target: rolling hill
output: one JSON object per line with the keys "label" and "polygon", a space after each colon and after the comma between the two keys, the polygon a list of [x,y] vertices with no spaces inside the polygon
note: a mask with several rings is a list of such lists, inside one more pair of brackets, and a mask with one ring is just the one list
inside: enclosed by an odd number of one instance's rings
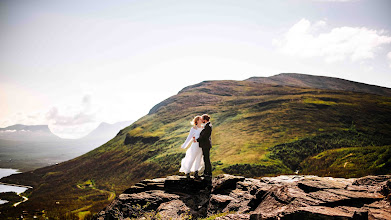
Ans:
{"label": "rolling hill", "polygon": [[0,181],[34,186],[26,194],[30,199],[14,209],[2,210],[3,216],[11,216],[24,210],[37,214],[44,209],[46,217],[83,216],[99,211],[125,189],[144,178],[155,178],[178,173],[180,162],[186,151],[180,148],[190,128],[189,121],[196,115],[207,113],[211,115],[213,127],[211,158],[215,174],[223,173],[238,174],[250,177],[269,176],[295,173],[348,177],[356,177],[365,175],[390,173],[391,161],[391,96],[391,89],[379,87],[333,78],[294,74],[281,74],[269,78],[252,78],[242,81],[206,81],[185,88],[175,95],[154,106],[149,113],[131,125],[119,131],[115,137],[98,148],[76,158],[59,164],[4,178]]}

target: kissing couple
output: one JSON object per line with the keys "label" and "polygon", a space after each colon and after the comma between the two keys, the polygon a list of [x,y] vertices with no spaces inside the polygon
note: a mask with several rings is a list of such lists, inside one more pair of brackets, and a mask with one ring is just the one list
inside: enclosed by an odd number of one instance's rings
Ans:
{"label": "kissing couple", "polygon": [[186,140],[181,147],[181,148],[185,149],[191,142],[191,146],[187,149],[185,157],[181,160],[181,167],[179,171],[185,173],[188,180],[190,179],[190,172],[194,172],[195,179],[200,179],[199,173],[204,167],[204,178],[207,180],[211,180],[212,175],[212,171],[210,159],[210,150],[212,146],[211,141],[212,126],[210,122],[210,116],[206,114],[201,115],[203,116],[197,116],[190,122],[193,126],[190,130],[189,134]]}

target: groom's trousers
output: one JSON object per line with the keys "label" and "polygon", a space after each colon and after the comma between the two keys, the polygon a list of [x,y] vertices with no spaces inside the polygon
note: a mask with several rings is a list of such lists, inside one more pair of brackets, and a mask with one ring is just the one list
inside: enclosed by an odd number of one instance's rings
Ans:
{"label": "groom's trousers", "polygon": [[205,169],[204,174],[207,175],[212,175],[212,169],[210,159],[210,148],[204,148],[206,147],[202,148],[203,155],[204,159]]}

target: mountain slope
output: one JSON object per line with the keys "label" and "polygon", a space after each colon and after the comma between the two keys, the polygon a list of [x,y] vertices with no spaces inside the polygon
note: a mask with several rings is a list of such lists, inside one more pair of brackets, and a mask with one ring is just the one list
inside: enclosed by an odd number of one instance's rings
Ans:
{"label": "mountain slope", "polygon": [[[179,147],[185,139],[190,128],[189,122],[196,114],[209,113],[212,117],[213,131],[211,157],[215,174],[222,173],[240,174],[251,177],[291,173],[298,169],[317,174],[315,170],[300,161],[292,165],[290,158],[283,155],[305,154],[309,158],[336,148],[369,148],[378,146],[389,150],[391,143],[391,97],[337,90],[327,90],[266,84],[253,80],[243,81],[207,81],[185,88],[177,94],[154,106],[148,114],[122,130],[112,139],[100,147],[79,157],[55,166],[45,167],[34,171],[12,176],[2,179],[4,181],[34,186],[33,190],[28,192],[29,200],[13,210],[7,211],[17,213],[24,209],[33,210],[46,210],[48,214],[57,215],[73,210],[72,214],[87,211],[95,212],[101,209],[113,199],[113,193],[118,194],[142,179],[176,174],[185,151]],[[386,154],[384,161],[373,169],[364,169],[355,176],[381,172],[391,165],[391,159]],[[351,165],[348,169],[326,175],[347,176],[352,172]],[[294,149],[305,142],[309,148]],[[343,154],[336,154],[331,160],[338,160]],[[333,137],[333,141],[327,141],[326,135]],[[361,161],[358,153],[354,161]],[[372,151],[383,155],[385,151]]]}
{"label": "mountain slope", "polygon": [[297,87],[305,87],[321,89],[339,90],[346,91],[361,92],[365,93],[376,94],[386,96],[391,96],[391,89],[384,87],[351,81],[343,79],[336,78],[330,77],[309,75],[305,74],[289,73],[283,73],[274,76],[268,77],[254,77],[247,79],[250,81],[258,82],[273,85],[296,86]]}

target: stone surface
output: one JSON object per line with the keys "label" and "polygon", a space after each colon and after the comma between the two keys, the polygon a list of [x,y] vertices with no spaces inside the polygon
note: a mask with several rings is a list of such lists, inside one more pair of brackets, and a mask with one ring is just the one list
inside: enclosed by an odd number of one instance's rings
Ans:
{"label": "stone surface", "polygon": [[388,180],[382,185],[381,189],[381,193],[386,197],[389,202],[391,202],[391,181],[390,179]]}
{"label": "stone surface", "polygon": [[232,220],[230,219],[235,220],[246,220],[250,218],[250,215],[248,214],[229,214],[227,215],[215,218],[215,220]]}
{"label": "stone surface", "polygon": [[235,176],[226,174],[222,174],[214,178],[213,180],[212,187],[213,185],[212,191],[213,193],[220,194],[229,194],[230,191],[236,188],[236,183],[245,179],[245,177],[239,176]]}
{"label": "stone surface", "polygon": [[391,219],[391,209],[389,200],[391,181],[391,175],[371,176],[355,179],[295,175],[289,176],[267,177],[259,179],[246,178],[224,174],[216,177],[209,181],[191,179],[187,180],[182,176],[171,176],[164,178],[144,180],[136,184],[117,197],[112,203],[99,213],[96,219],[112,219],[141,218],[152,219],[156,218],[167,219],[196,219],[216,215],[220,215],[215,219],[236,219],[240,220],[247,219]]}
{"label": "stone surface", "polygon": [[163,219],[186,219],[186,217],[190,215],[191,211],[189,207],[181,200],[173,200],[165,203],[163,203],[158,207],[157,212],[159,213],[159,217]]}

